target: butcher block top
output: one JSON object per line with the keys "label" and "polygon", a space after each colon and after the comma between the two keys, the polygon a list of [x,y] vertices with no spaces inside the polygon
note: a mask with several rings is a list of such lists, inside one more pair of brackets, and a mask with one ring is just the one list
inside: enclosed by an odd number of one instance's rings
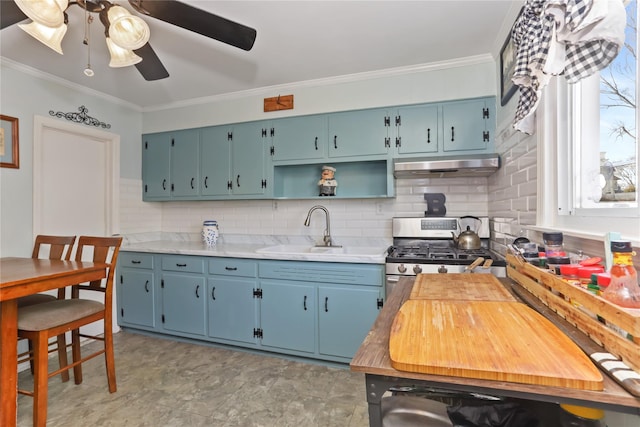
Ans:
{"label": "butcher block top", "polygon": [[603,390],[603,377],[598,369],[576,344],[545,318],[520,302],[494,301],[410,300],[403,304],[395,317],[390,333],[389,346],[391,365],[398,370],[435,374],[593,390]]}
{"label": "butcher block top", "polygon": [[[513,397],[578,405],[635,414],[640,414],[640,398],[634,397],[608,376],[604,374],[602,391],[554,386],[550,385],[513,382],[480,378],[463,377],[446,374],[432,374],[399,370],[393,367],[390,355],[390,334],[395,317],[404,303],[409,299],[414,287],[415,277],[401,277],[395,286],[393,292],[389,294],[374,324],[353,358],[350,365],[351,371],[365,373],[369,379],[375,378],[383,384],[401,386],[412,384],[420,386],[441,388],[453,390],[493,394],[498,396]],[[591,341],[584,334],[565,322],[549,310],[543,310],[548,319],[558,326],[569,336],[580,341],[584,340]],[[518,284],[509,279],[498,279],[506,289],[516,288],[522,290]],[[554,362],[559,365],[564,364],[564,356]],[[498,352],[492,348],[491,353],[497,356]]]}
{"label": "butcher block top", "polygon": [[515,299],[499,280],[499,279],[491,274],[475,274],[454,273],[450,274],[418,274],[411,292],[410,299],[415,300],[457,300],[480,301],[516,301]]}

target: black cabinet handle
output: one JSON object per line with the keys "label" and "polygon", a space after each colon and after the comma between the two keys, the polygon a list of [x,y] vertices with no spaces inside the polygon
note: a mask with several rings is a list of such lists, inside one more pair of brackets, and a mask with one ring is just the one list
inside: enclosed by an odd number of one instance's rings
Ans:
{"label": "black cabinet handle", "polygon": [[215,287],[213,287],[211,293],[212,300],[216,300],[215,295]]}
{"label": "black cabinet handle", "polygon": [[239,183],[240,175],[239,173],[237,176],[237,187],[240,187],[240,181]]}
{"label": "black cabinet handle", "polygon": [[427,131],[427,143],[428,143],[432,142],[430,140],[430,128],[428,128]]}
{"label": "black cabinet handle", "polygon": [[225,267],[225,270],[230,271],[237,271],[237,267]]}
{"label": "black cabinet handle", "polygon": [[328,312],[328,297],[325,297],[325,302],[324,306],[325,312]]}
{"label": "black cabinet handle", "polygon": [[149,286],[149,282],[148,279],[145,283],[145,286],[144,287],[146,292],[149,293],[149,289],[148,284]]}
{"label": "black cabinet handle", "polygon": [[204,187],[207,188],[208,188],[208,176],[206,176],[204,182]]}
{"label": "black cabinet handle", "polygon": [[132,260],[131,263],[134,264],[141,264],[141,261],[137,260]]}
{"label": "black cabinet handle", "polygon": [[163,179],[162,186],[163,190],[166,190],[166,179]]}
{"label": "black cabinet handle", "polygon": [[452,125],[451,130],[451,141],[454,141],[454,128]]}
{"label": "black cabinet handle", "polygon": [[178,263],[176,263],[176,266],[179,267],[186,267],[187,265],[186,263],[182,264]]}
{"label": "black cabinet handle", "polygon": [[197,285],[196,288],[195,292],[196,298],[199,298],[199,291],[200,285]]}
{"label": "black cabinet handle", "polygon": [[196,188],[194,186],[194,180],[196,179],[192,177],[191,180],[190,184],[192,189]]}
{"label": "black cabinet handle", "polygon": [[307,311],[307,297],[306,295],[304,296],[303,305],[304,311]]}
{"label": "black cabinet handle", "polygon": [[337,135],[334,135],[334,149],[337,149]]}
{"label": "black cabinet handle", "polygon": [[318,137],[315,137],[315,149],[317,152],[318,148]]}

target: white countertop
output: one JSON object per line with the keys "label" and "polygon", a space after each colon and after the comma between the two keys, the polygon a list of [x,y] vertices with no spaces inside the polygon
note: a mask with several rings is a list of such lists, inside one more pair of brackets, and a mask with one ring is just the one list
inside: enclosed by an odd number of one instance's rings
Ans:
{"label": "white countertop", "polygon": [[[199,235],[184,233],[148,233],[129,235],[125,236],[121,249],[123,251],[221,257],[284,260],[379,264],[384,264],[387,250],[390,244],[383,239],[359,238],[334,238],[336,244],[344,246],[347,253],[302,253],[269,251],[265,253],[264,249],[280,245],[313,247],[318,243],[309,236],[278,236],[222,235],[215,246],[207,247],[201,240]],[[363,253],[359,253],[358,248],[363,248]]]}

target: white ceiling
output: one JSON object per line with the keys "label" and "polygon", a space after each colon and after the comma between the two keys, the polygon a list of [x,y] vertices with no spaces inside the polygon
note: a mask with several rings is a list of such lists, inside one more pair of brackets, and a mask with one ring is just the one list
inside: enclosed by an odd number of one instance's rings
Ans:
{"label": "white ceiling", "polygon": [[[170,74],[170,78],[149,82],[144,80],[135,67],[108,68],[109,56],[103,36],[104,29],[97,16],[91,26],[91,65],[95,72],[95,77],[87,77],[82,73],[87,63],[87,47],[83,45],[84,11],[78,6],[69,6],[69,27],[62,44],[64,55],[60,55],[40,43],[14,25],[0,31],[0,53],[2,57],[66,80],[113,96],[144,108],[166,105],[186,100],[297,82],[418,65],[484,54],[495,54],[503,42],[497,35],[511,24],[507,20],[521,6],[522,1],[498,0],[342,1],[206,1],[183,0],[183,2],[257,29],[257,37],[253,49],[247,52],[152,18],[143,16],[152,31],[150,43]],[[135,13],[126,0],[113,1]]]}

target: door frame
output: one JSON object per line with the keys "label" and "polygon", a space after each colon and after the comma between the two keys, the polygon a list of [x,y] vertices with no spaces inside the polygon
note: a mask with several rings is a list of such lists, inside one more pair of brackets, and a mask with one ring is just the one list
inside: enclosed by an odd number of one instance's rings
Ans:
{"label": "door frame", "polygon": [[35,115],[34,120],[33,165],[33,238],[41,233],[41,208],[42,188],[41,183],[43,136],[45,129],[52,129],[93,139],[105,144],[107,157],[106,162],[106,202],[107,210],[105,214],[106,222],[105,227],[107,236],[119,233],[120,226],[119,221],[119,189],[120,167],[120,135],[72,123],[63,122],[57,119]]}

